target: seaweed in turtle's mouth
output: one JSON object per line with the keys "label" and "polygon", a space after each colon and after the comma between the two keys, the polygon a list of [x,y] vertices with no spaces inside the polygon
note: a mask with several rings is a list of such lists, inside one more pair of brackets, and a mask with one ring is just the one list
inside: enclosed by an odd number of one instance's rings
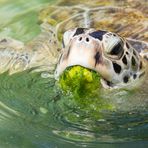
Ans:
{"label": "seaweed in turtle's mouth", "polygon": [[64,71],[65,73],[65,70],[69,70],[68,71],[74,67],[78,66],[82,68],[83,69],[85,69],[99,76],[100,80],[102,79],[104,82],[101,81],[100,84],[104,86],[102,83],[106,83],[104,84],[108,86],[108,87],[112,87],[113,85],[114,84],[110,81],[109,81],[106,79],[100,74],[96,71],[87,67],[86,67],[79,65],[75,65],[67,67]]}
{"label": "seaweed in turtle's mouth", "polygon": [[101,78],[99,74],[95,71],[78,65],[74,65],[76,66],[71,66],[66,69],[62,74],[59,79],[59,82],[61,89],[67,92],[72,92],[76,94],[85,94],[89,92],[92,92],[97,89],[100,88],[101,84],[100,79]]}

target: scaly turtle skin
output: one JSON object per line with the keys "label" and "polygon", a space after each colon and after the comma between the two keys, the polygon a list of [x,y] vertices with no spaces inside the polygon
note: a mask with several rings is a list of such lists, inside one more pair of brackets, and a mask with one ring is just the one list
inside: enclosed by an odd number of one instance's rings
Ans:
{"label": "scaly turtle skin", "polygon": [[98,30],[86,28],[75,28],[77,29],[70,30],[66,32],[65,32],[63,40],[64,47],[59,60],[56,71],[55,72],[55,76],[58,78],[63,72],[66,68],[71,66],[78,65],[91,69],[98,72],[102,77],[102,85],[106,88],[114,88],[127,87],[127,85],[133,85],[134,86],[137,81],[138,80],[145,75],[146,71],[146,62],[138,53],[128,42],[127,40],[114,33],[101,30]]}
{"label": "scaly turtle skin", "polygon": [[[117,33],[125,38],[132,45],[135,50],[136,55],[129,51],[129,58],[135,57],[136,63],[136,67],[138,67],[140,63],[141,59],[138,54],[138,51],[143,57],[147,58],[147,53],[148,47],[147,40],[148,42],[147,25],[147,6],[145,1],[122,1],[122,3],[117,1],[112,1],[104,0],[106,1],[94,0],[93,2],[90,0],[86,1],[82,0],[77,1],[72,1],[62,0],[54,6],[50,6],[40,11],[39,18],[39,22],[41,22],[41,34],[32,41],[25,45],[19,41],[13,40],[15,39],[5,38],[0,40],[0,64],[1,62],[0,71],[3,72],[9,70],[10,73],[12,73],[35,67],[40,71],[53,71],[58,61],[58,58],[62,51],[61,50],[62,34],[66,31],[72,28],[79,27],[90,28],[94,28],[97,30],[108,30]],[[120,65],[123,73],[125,66],[133,75],[133,70],[129,69],[118,59],[117,63]],[[124,74],[122,73],[122,76],[116,81],[115,85],[123,81]],[[114,61],[107,57],[104,53],[103,58],[106,58],[111,63]],[[104,39],[107,35],[107,32],[103,37],[103,43],[105,42]],[[126,43],[125,39],[121,39],[123,40],[123,45],[127,44]],[[117,74],[112,70],[112,76]],[[127,57],[127,63],[131,62]],[[127,50],[125,45],[124,47],[124,51]],[[63,42],[69,42],[68,39]],[[103,79],[107,77],[102,75]],[[82,34],[83,35],[89,35],[86,33]],[[95,41],[93,37],[90,38]],[[111,69],[107,70],[111,71]],[[108,79],[111,80],[111,78]]]}

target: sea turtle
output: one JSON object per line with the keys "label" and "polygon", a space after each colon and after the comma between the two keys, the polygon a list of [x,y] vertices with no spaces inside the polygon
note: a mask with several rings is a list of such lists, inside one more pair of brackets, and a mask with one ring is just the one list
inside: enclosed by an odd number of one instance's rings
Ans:
{"label": "sea turtle", "polygon": [[101,75],[102,79],[101,78],[102,85],[106,88],[116,88],[123,87],[129,85],[133,85],[134,86],[136,82],[140,80],[141,77],[145,75],[146,69],[146,64],[145,62],[135,49],[123,38],[114,33],[105,31],[103,30],[96,30],[92,28],[75,28],[77,29],[70,30],[66,32],[65,32],[63,41],[64,45],[63,52],[62,51],[55,73],[55,77],[59,77],[66,68],[72,66],[79,65],[96,71]]}
{"label": "sea turtle", "polygon": [[[105,88],[116,88],[126,86],[132,83],[127,82],[133,82],[134,84],[144,76],[146,64],[147,64],[146,60],[147,56],[148,46],[147,42],[148,38],[147,29],[147,7],[144,0],[142,1],[124,1],[120,2],[116,1],[103,1],[94,0],[93,2],[89,0],[87,2],[82,0],[78,1],[71,1],[63,0],[53,6],[48,6],[42,10],[39,15],[39,21],[41,24],[41,34],[32,41],[24,45],[22,42],[7,38],[0,39],[0,63],[1,61],[0,71],[3,72],[9,69],[10,73],[16,72],[35,67],[35,70],[44,71],[54,71],[57,63],[59,62],[56,72],[56,76],[60,75],[65,68],[72,65],[81,65],[95,70],[101,74],[102,78],[102,83]],[[83,61],[88,59],[94,64],[91,64]],[[69,63],[67,62],[63,64],[68,58],[72,61]],[[97,63],[100,63],[101,61],[104,67]],[[75,64],[74,62],[77,57],[77,61]],[[63,40],[62,38],[62,34],[64,34]],[[93,51],[86,52],[91,49]]]}

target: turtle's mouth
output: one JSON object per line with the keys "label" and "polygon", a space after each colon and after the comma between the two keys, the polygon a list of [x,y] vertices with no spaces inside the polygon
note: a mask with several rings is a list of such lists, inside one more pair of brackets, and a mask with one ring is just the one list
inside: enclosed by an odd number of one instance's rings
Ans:
{"label": "turtle's mouth", "polygon": [[101,83],[104,88],[109,88],[113,87],[113,83],[103,78],[101,78]]}
{"label": "turtle's mouth", "polygon": [[[75,76],[76,73],[81,71],[81,72],[86,70],[90,72],[86,74],[88,74],[88,76],[94,75],[93,74],[97,76],[99,76],[99,83],[105,88],[109,88],[113,87],[113,83],[108,80],[107,79],[102,76],[104,75],[102,75],[98,72],[90,68],[80,65],[72,65],[74,66],[69,66],[63,71],[66,72],[64,71],[68,71],[72,69],[73,69],[73,72],[72,72]],[[85,78],[85,75],[83,72],[84,75],[83,75]],[[97,82],[97,79],[96,80]]]}
{"label": "turtle's mouth", "polygon": [[64,91],[68,91],[76,93],[84,92],[86,93],[91,92],[99,88],[100,88],[101,84],[100,79],[101,79],[100,74],[93,70],[77,65],[73,66],[67,67],[61,75],[59,79],[59,83],[61,87]]}

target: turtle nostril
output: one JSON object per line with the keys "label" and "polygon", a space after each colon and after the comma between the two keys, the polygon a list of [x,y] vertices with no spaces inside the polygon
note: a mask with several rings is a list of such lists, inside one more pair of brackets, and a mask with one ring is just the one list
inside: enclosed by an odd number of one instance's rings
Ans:
{"label": "turtle nostril", "polygon": [[79,40],[80,42],[82,39],[82,37],[80,37]]}
{"label": "turtle nostril", "polygon": [[86,41],[87,42],[89,42],[89,38],[87,36]]}

